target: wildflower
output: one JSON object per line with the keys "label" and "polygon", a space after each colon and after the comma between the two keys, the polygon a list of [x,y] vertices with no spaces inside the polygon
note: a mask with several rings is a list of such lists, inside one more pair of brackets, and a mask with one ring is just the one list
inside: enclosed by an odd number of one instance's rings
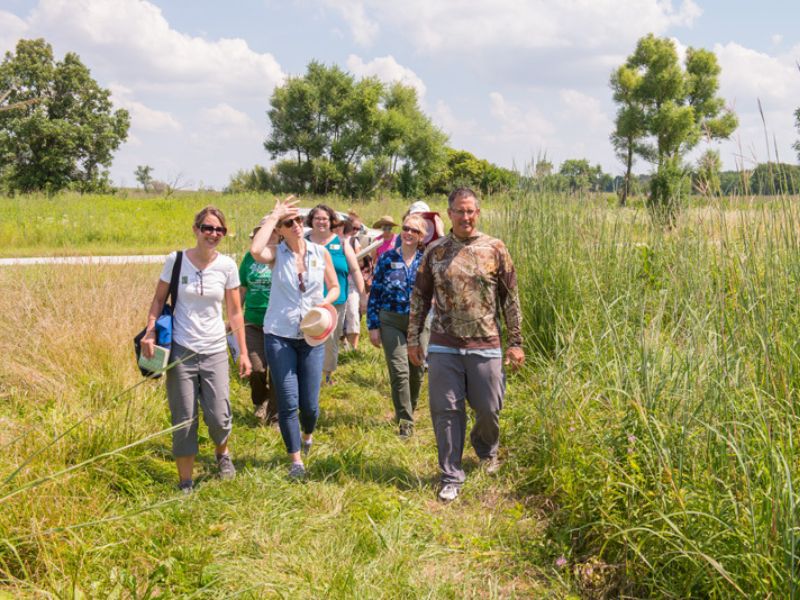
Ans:
{"label": "wildflower", "polygon": [[559,568],[564,568],[562,567],[566,566],[567,562],[566,558],[562,555],[560,557],[556,559],[555,564],[555,566]]}
{"label": "wildflower", "polygon": [[629,443],[634,445],[637,439],[635,435],[633,434],[629,434],[627,437]]}

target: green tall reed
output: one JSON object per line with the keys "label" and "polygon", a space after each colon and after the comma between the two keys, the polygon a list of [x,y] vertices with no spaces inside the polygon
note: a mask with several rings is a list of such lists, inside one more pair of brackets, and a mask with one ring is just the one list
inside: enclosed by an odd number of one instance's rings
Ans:
{"label": "green tall reed", "polygon": [[[669,232],[651,227],[646,215],[632,210],[610,210],[602,204],[541,195],[519,198],[491,222],[509,245],[518,267],[526,333],[534,357],[526,374],[530,405],[513,407],[512,434],[527,475],[523,489],[551,496],[557,507],[551,531],[570,560],[576,585],[612,593],[667,597],[797,597],[797,458],[793,447],[798,425],[797,395],[800,384],[800,309],[797,301],[800,221],[794,197],[776,203],[688,209]],[[594,580],[585,577],[586,565],[593,565]]]}

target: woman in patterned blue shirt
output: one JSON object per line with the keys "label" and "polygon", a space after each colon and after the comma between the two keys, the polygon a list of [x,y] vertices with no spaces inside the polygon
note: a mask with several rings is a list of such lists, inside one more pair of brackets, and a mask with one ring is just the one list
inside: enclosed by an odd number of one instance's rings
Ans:
{"label": "woman in patterned blue shirt", "polygon": [[399,434],[404,440],[413,434],[414,414],[417,404],[424,370],[409,363],[406,338],[407,334],[411,296],[423,251],[421,246],[426,230],[425,218],[417,214],[410,214],[403,222],[401,236],[402,242],[400,247],[388,251],[381,255],[375,269],[367,309],[367,322],[371,343],[376,347],[383,346],[389,372],[396,420],[399,424]]}

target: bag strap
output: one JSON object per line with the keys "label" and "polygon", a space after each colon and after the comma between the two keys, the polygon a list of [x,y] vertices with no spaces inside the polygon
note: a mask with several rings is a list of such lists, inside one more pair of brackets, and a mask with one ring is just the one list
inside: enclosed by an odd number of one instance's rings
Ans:
{"label": "bag strap", "polygon": [[168,295],[168,301],[171,297],[171,305],[174,311],[178,297],[178,279],[181,270],[183,251],[176,251],[176,256],[172,271]]}

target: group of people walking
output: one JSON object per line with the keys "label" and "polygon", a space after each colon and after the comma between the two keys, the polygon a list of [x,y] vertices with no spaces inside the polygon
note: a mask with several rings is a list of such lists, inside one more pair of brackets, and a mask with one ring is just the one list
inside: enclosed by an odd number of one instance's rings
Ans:
{"label": "group of people walking", "polygon": [[[430,409],[438,450],[441,479],[439,498],[447,503],[457,497],[465,478],[461,463],[466,435],[466,402],[476,411],[470,440],[487,473],[498,469],[499,419],[505,388],[500,318],[504,319],[507,338],[504,362],[515,368],[523,364],[521,317],[514,266],[503,242],[477,231],[480,209],[478,196],[468,188],[457,189],[449,196],[447,213],[453,228],[445,236],[443,221],[422,202],[415,202],[403,218],[398,236],[392,231],[397,225],[388,215],[374,224],[384,231],[375,253],[358,261],[360,218],[353,212],[344,221],[328,206],[318,205],[303,218],[293,197],[278,201],[251,234],[252,243],[239,268],[216,248],[227,232],[223,213],[209,206],[196,215],[193,228],[197,246],[185,251],[180,273],[178,302],[174,310],[174,330],[171,361],[180,361],[167,371],[167,394],[174,427],[173,444],[180,479],[179,488],[187,492],[193,489],[192,468],[197,449],[199,406],[215,445],[220,476],[227,479],[236,475],[228,447],[231,424],[223,302],[240,351],[238,362],[240,376],[250,376],[252,399],[259,419],[278,424],[290,461],[289,476],[297,480],[305,476],[304,456],[311,450],[318,415],[321,383],[333,383],[341,338],[357,349],[361,313],[365,307],[370,344],[383,348],[390,378],[392,401],[400,438],[413,436],[415,413],[427,365]],[[142,350],[146,357],[153,354],[155,322],[166,300],[176,253],[166,260],[150,310]]]}

